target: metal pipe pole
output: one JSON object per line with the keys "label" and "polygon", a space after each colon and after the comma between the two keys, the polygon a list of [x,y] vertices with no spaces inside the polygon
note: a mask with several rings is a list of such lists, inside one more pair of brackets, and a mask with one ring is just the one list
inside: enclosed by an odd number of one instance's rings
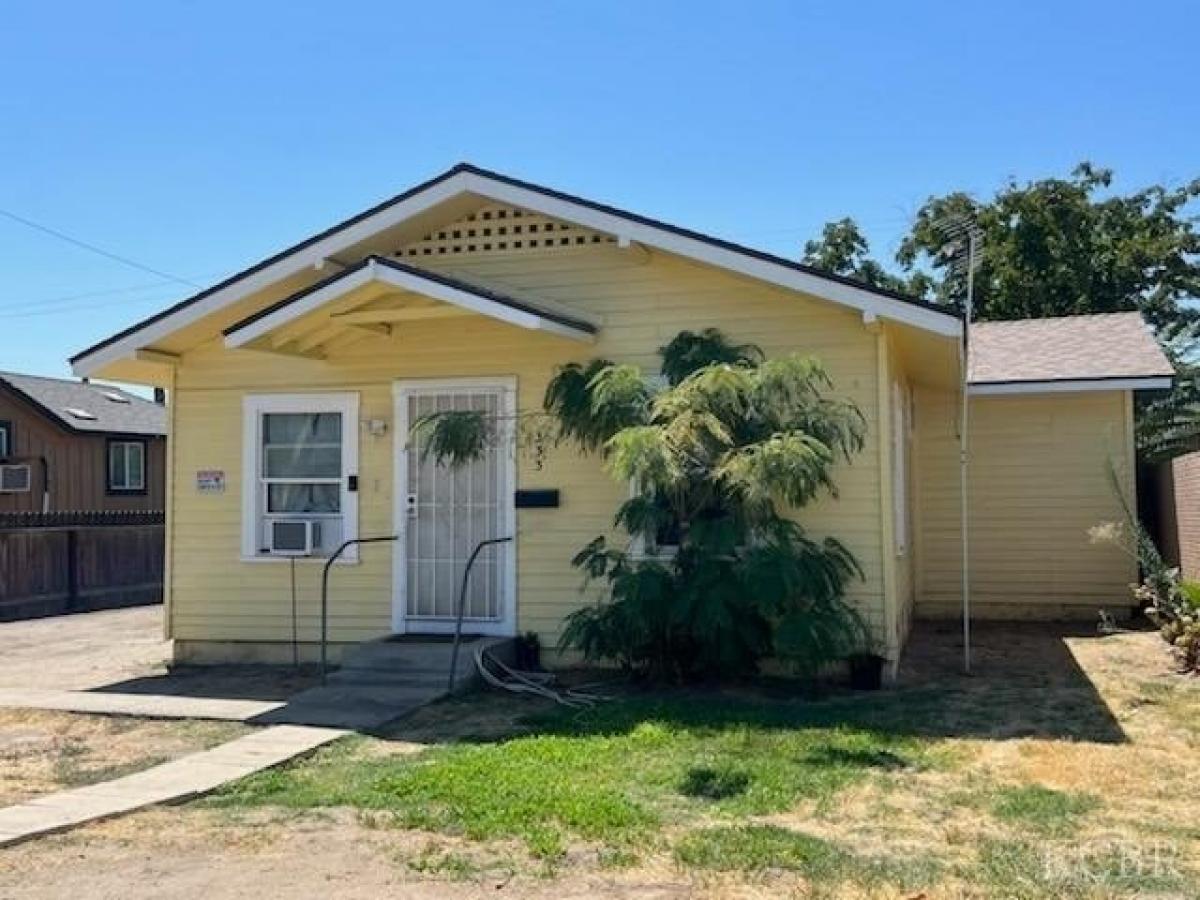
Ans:
{"label": "metal pipe pole", "polygon": [[960,488],[962,624],[963,636],[963,665],[965,674],[970,674],[972,662],[971,655],[970,588],[969,567],[969,519],[968,480],[969,426],[969,345],[970,327],[973,309],[974,275],[977,233],[973,226],[968,233],[967,288],[963,329],[961,411],[960,420]]}
{"label": "metal pipe pole", "polygon": [[466,591],[471,570],[478,556],[483,549],[488,546],[513,541],[512,535],[500,538],[495,538],[482,541],[476,546],[468,560],[461,583],[452,651],[451,662],[448,678],[447,692],[452,694],[454,686],[464,612]]}
{"label": "metal pipe pole", "polygon": [[355,539],[344,541],[325,562],[322,573],[321,602],[320,666],[322,684],[326,684],[327,674],[327,643],[328,621],[328,578],[331,567],[349,546],[355,545],[398,540],[398,535]]}

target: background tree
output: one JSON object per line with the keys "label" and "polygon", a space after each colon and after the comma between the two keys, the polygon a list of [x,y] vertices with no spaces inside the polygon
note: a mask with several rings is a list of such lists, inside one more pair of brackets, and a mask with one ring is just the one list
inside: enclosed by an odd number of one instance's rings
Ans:
{"label": "background tree", "polygon": [[983,235],[975,283],[975,317],[982,320],[1056,316],[1138,310],[1145,316],[1180,371],[1176,391],[1148,403],[1140,422],[1140,442],[1144,453],[1166,455],[1200,447],[1200,380],[1195,365],[1200,357],[1200,309],[1200,241],[1194,202],[1200,195],[1200,179],[1172,188],[1155,185],[1126,194],[1112,192],[1112,171],[1083,162],[1067,178],[1049,178],[1022,184],[1010,179],[990,200],[979,200],[959,191],[926,200],[896,253],[897,274],[869,257],[869,247],[851,219],[828,224],[820,239],[805,244],[804,260],[885,288],[903,282],[909,294],[944,305],[959,304],[965,294],[962,237],[954,223],[972,221]]}
{"label": "background tree", "polygon": [[921,271],[914,271],[902,276],[889,271],[880,263],[871,257],[869,243],[853,219],[844,218],[824,225],[820,238],[805,243],[802,260],[805,264],[839,275],[855,279],[870,286],[919,297],[934,293],[934,284],[929,275]]}
{"label": "background tree", "polygon": [[[602,360],[564,366],[548,385],[543,408],[558,425],[558,438],[586,453],[598,452],[615,480],[635,486],[632,496],[617,509],[614,522],[631,540],[614,545],[600,535],[573,559],[589,580],[606,584],[604,601],[569,616],[562,646],[581,650],[589,659],[608,659],[647,677],[672,680],[753,673],[762,657],[776,656],[809,673],[865,647],[866,633],[860,618],[844,600],[846,584],[861,573],[851,553],[833,537],[817,542],[776,506],[781,501],[794,510],[835,489],[831,469],[862,449],[865,425],[859,410],[850,402],[829,396],[830,382],[819,362],[799,355],[764,361],[757,347],[732,344],[712,328],[701,333],[683,332],[660,350],[666,386],[654,387],[637,367]],[[452,464],[476,457],[490,437],[480,413],[437,413],[416,423],[429,453]],[[635,543],[652,547],[667,528],[678,546],[670,557],[647,556],[634,551]]]}

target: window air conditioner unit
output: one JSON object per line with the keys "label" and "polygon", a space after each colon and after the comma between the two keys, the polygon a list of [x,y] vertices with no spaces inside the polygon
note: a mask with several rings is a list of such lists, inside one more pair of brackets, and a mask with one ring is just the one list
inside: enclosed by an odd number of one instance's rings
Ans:
{"label": "window air conditioner unit", "polygon": [[9,464],[0,466],[0,493],[28,493],[31,489],[31,467],[27,464]]}
{"label": "window air conditioner unit", "polygon": [[273,555],[298,557],[311,556],[320,543],[320,522],[305,520],[274,520],[269,525],[269,553]]}

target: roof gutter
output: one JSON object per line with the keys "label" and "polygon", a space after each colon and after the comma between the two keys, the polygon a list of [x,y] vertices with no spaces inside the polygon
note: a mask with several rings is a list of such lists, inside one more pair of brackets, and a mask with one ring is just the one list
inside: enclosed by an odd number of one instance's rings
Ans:
{"label": "roof gutter", "polygon": [[1077,379],[1061,379],[1034,381],[971,382],[968,389],[971,396],[1000,396],[1133,390],[1169,390],[1175,380],[1170,376],[1155,375],[1151,376],[1113,376]]}

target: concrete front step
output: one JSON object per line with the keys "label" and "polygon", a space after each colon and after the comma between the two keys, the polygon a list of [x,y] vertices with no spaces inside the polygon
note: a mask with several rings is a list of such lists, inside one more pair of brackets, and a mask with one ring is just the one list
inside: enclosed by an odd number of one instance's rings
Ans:
{"label": "concrete front step", "polygon": [[[408,685],[416,687],[443,686],[447,685],[449,673],[445,671],[424,670],[412,672],[399,672],[383,669],[356,669],[354,670],[339,670],[329,675],[327,683],[331,685],[383,684],[401,687]],[[460,667],[456,674],[455,682],[469,678],[472,673]]]}
{"label": "concrete front step", "polygon": [[[338,671],[347,673],[360,672],[390,672],[418,676],[428,674],[448,674],[450,667],[450,658],[433,662],[393,662],[381,659],[355,660],[348,660],[341,665]],[[461,653],[456,665],[456,671],[460,673],[474,669],[474,654]]]}
{"label": "concrete front step", "polygon": [[[408,641],[379,640],[362,644],[348,651],[342,663],[343,668],[369,667],[430,668],[448,670],[453,650],[452,643],[441,641],[425,644]],[[460,644],[459,660],[472,660],[476,649],[505,643],[507,639],[477,638]]]}
{"label": "concrete front step", "polygon": [[[308,690],[290,699],[285,707],[270,711],[251,721],[272,724],[286,723],[357,729],[378,727],[446,696],[452,648],[450,642],[423,643],[407,640],[402,642],[378,641],[360,645],[349,652],[340,669],[330,675],[325,685]],[[461,645],[456,667],[455,690],[464,690],[479,682],[474,662],[475,651],[482,646],[501,659],[511,659],[515,644],[511,638],[481,638]]]}

